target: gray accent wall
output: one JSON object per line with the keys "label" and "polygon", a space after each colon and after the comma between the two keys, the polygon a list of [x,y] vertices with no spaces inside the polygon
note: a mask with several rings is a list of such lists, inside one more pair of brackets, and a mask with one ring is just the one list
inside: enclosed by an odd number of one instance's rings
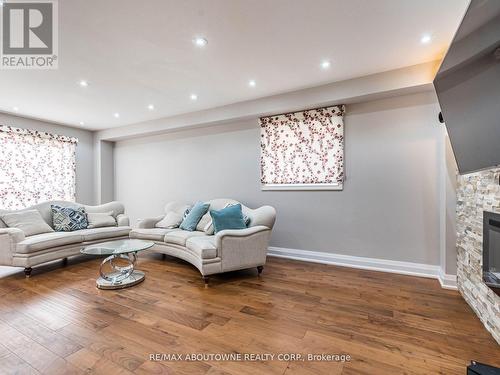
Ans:
{"label": "gray accent wall", "polygon": [[86,204],[95,204],[94,193],[94,175],[93,132],[87,130],[75,128],[43,121],[2,113],[0,113],[0,124],[21,128],[30,129],[57,134],[79,138],[78,145],[76,151],[76,200],[81,203]]}
{"label": "gray accent wall", "polygon": [[114,152],[115,174],[115,199],[123,202],[134,223],[136,219],[161,214],[164,204],[173,200],[195,201],[223,197],[237,199],[252,207],[270,203],[277,209],[277,220],[271,241],[271,246],[439,265],[442,245],[440,192],[443,187],[443,163],[445,128],[436,121],[439,108],[434,92],[425,92],[417,94],[348,105],[345,121],[346,180],[343,191],[261,191],[259,179],[260,134],[257,119],[116,142]]}
{"label": "gray accent wall", "polygon": [[114,200],[114,142],[105,141],[98,138],[96,133],[94,133],[94,174],[95,178],[94,193],[95,202],[98,204],[106,203]]}
{"label": "gray accent wall", "polygon": [[458,169],[449,138],[446,134],[445,136],[443,146],[444,155],[442,175],[442,187],[441,191],[442,195],[441,202],[441,222],[443,226],[441,228],[442,245],[441,254],[441,265],[444,273],[450,275],[455,275],[457,272],[457,203]]}

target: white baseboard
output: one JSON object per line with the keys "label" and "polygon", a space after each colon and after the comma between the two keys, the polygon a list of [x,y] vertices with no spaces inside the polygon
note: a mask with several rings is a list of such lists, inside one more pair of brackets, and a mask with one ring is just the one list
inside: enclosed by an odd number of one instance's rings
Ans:
{"label": "white baseboard", "polygon": [[445,275],[440,266],[409,262],[398,261],[361,257],[312,251],[274,247],[269,247],[268,252],[269,256],[326,264],[362,269],[408,275],[438,279],[442,287],[448,289],[456,289],[456,277],[453,275]]}
{"label": "white baseboard", "polygon": [[440,283],[442,288],[446,289],[457,290],[457,279],[456,275],[445,274],[443,270],[441,268],[438,277],[438,279]]}

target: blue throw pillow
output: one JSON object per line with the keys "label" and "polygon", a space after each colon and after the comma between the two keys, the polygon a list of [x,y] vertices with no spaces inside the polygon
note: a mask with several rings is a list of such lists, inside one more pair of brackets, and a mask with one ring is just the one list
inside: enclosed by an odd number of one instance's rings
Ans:
{"label": "blue throw pillow", "polygon": [[205,204],[202,202],[197,202],[190,210],[186,217],[183,220],[179,227],[180,229],[189,231],[193,231],[196,229],[197,225],[201,219],[207,212],[209,208],[209,203]]}
{"label": "blue throw pillow", "polygon": [[80,230],[88,228],[88,219],[85,211],[83,207],[76,208],[59,206],[60,205],[51,205],[52,216],[53,220],[53,226],[55,231],[61,231],[66,232]]}
{"label": "blue throw pillow", "polygon": [[247,227],[245,221],[242,211],[241,204],[235,204],[217,211],[213,210],[210,210],[210,215],[211,215],[215,233],[227,229],[244,229]]}

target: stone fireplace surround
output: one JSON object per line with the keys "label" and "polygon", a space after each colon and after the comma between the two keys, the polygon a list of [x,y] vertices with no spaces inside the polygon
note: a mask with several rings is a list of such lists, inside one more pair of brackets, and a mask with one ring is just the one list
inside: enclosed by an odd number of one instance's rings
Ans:
{"label": "stone fireplace surround", "polygon": [[486,328],[500,345],[500,297],[484,283],[482,276],[483,248],[483,211],[500,213],[500,167],[464,175],[458,176],[457,203],[457,286],[463,297],[475,312]]}

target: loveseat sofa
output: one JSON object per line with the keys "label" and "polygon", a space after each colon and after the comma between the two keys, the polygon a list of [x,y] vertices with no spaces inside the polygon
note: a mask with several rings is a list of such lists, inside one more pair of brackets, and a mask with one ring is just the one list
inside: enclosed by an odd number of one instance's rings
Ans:
{"label": "loveseat sofa", "polygon": [[65,232],[50,232],[26,236],[22,229],[10,228],[0,219],[0,265],[24,267],[26,276],[30,276],[33,266],[55,260],[66,260],[67,257],[79,254],[82,247],[99,242],[128,238],[130,230],[129,219],[124,213],[124,205],[118,202],[112,202],[95,206],[89,206],[71,202],[59,201],[49,201],[17,211],[0,210],[0,217],[7,213],[31,210],[37,210],[48,225],[53,228],[51,205],[55,205],[78,208],[83,207],[87,213],[111,213],[116,222],[111,226]]}
{"label": "loveseat sofa", "polygon": [[[173,256],[184,260],[195,266],[200,272],[205,282],[208,283],[208,276],[218,273],[256,267],[260,275],[266,260],[269,239],[276,217],[276,210],[270,206],[263,206],[254,210],[242,205],[242,211],[249,221],[246,229],[226,229],[212,235],[208,229],[210,219],[205,216],[197,227],[196,231],[188,231],[177,228],[160,228],[156,225],[169,214],[183,215],[185,210],[191,205],[180,202],[170,202],[164,208],[165,214],[157,217],[141,219],[138,224],[130,233],[130,238],[149,240],[156,242],[152,251]],[[215,199],[205,203],[210,203],[210,210],[220,210],[229,205],[240,203],[231,199]]]}

